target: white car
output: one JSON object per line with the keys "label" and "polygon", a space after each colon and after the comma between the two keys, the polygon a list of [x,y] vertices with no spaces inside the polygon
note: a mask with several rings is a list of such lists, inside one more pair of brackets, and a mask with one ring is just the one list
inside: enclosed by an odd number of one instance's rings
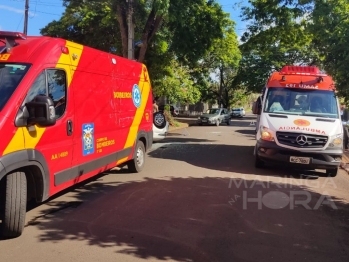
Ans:
{"label": "white car", "polygon": [[156,142],[161,140],[165,138],[169,130],[169,123],[170,122],[166,121],[165,117],[162,113],[158,112],[156,113],[154,113],[153,120],[153,141]]}

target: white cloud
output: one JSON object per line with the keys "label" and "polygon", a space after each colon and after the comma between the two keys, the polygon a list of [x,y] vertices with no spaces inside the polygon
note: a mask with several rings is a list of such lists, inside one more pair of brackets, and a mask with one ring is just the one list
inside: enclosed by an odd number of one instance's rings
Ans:
{"label": "white cloud", "polygon": [[23,15],[24,11],[23,9],[17,9],[9,6],[1,5],[0,4],[0,9],[4,9],[9,11],[17,13],[22,13]]}
{"label": "white cloud", "polygon": [[[24,14],[24,9],[19,9],[4,5],[0,5],[0,9],[8,10],[8,11],[21,14]],[[35,14],[34,13],[29,11],[28,14],[31,16],[35,16]]]}

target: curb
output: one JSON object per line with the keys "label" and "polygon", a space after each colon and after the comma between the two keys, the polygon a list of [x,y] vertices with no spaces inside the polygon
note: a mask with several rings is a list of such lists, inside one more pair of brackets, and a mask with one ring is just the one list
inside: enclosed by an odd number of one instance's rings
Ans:
{"label": "curb", "polygon": [[189,124],[185,123],[181,123],[181,126],[177,127],[173,126],[170,126],[169,129],[168,133],[169,133],[176,130],[183,129],[189,127]]}

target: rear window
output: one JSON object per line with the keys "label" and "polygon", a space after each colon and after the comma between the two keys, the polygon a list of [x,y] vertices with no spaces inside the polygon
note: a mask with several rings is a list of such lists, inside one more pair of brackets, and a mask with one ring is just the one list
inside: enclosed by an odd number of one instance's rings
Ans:
{"label": "rear window", "polygon": [[30,66],[31,65],[25,64],[18,64],[4,63],[0,63],[0,111],[3,109],[7,102],[10,98],[27,72]]}

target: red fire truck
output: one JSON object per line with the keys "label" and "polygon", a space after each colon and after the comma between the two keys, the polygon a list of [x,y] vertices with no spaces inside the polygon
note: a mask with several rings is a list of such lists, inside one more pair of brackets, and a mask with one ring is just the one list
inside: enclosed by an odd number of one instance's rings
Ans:
{"label": "red fire truck", "polygon": [[151,85],[146,65],[59,38],[41,37],[31,37],[20,33],[0,31],[0,188],[0,212],[4,237],[16,237],[21,235],[24,227],[27,201],[31,199],[41,202],[61,191],[75,184],[121,164],[127,164],[129,169],[134,172],[140,172],[144,166],[146,150],[151,147],[153,139],[152,129],[153,121]]}

